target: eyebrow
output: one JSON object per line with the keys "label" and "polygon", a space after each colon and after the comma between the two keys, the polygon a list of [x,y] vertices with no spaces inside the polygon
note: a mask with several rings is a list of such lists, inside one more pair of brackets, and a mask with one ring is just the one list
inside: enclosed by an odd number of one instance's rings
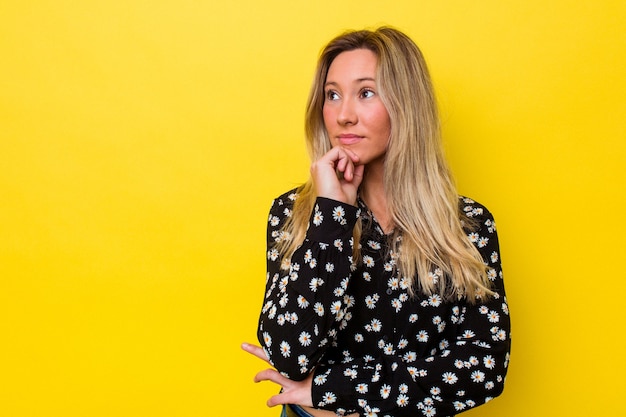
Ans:
{"label": "eyebrow", "polygon": [[[360,83],[368,81],[376,82],[374,81],[377,81],[373,78],[369,77],[362,77],[364,78],[359,78],[355,80],[354,79],[354,83]],[[338,85],[337,82],[331,81],[324,83],[324,86],[333,85]]]}

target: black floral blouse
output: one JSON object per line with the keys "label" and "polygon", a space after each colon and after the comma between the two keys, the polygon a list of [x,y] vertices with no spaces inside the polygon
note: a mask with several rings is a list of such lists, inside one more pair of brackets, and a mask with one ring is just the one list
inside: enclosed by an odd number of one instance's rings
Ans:
{"label": "black floral blouse", "polygon": [[[357,412],[362,416],[450,416],[485,403],[502,392],[509,359],[510,339],[510,320],[503,284],[495,222],[486,208],[468,198],[459,198],[466,216],[474,218],[478,228],[468,232],[468,237],[476,246],[489,266],[489,278],[493,281],[494,297],[471,304],[464,300],[446,301],[438,294],[409,296],[407,280],[394,273],[395,257],[389,254],[386,236],[363,202],[359,200],[358,207],[319,197],[310,219],[305,241],[293,254],[288,271],[281,269],[282,258],[274,243],[284,237],[281,227],[290,214],[298,191],[294,190],[275,199],[269,215],[266,292],[258,328],[259,341],[276,369],[292,380],[301,380],[314,371],[312,396],[314,406],[342,415]],[[352,231],[359,216],[364,226],[361,241],[361,262],[352,262]],[[432,270],[432,279],[436,280],[441,270]]]}

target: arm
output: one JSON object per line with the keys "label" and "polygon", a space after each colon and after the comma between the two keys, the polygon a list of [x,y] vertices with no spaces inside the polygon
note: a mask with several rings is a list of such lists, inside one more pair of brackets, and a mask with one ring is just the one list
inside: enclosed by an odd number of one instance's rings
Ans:
{"label": "arm", "polygon": [[501,270],[497,235],[492,216],[482,207],[472,202],[471,210],[467,211],[468,216],[475,216],[481,227],[470,237],[489,266],[495,296],[472,304],[463,299],[450,303],[449,314],[444,318],[447,327],[445,340],[431,356],[416,358],[397,346],[389,355],[379,355],[368,362],[364,361],[321,365],[316,368],[313,380],[312,394],[313,406],[335,411],[358,411],[362,414],[373,412],[383,415],[389,412],[396,416],[435,415],[450,415],[467,410],[488,401],[502,392],[509,359],[510,343],[509,333],[510,324]]}
{"label": "arm", "polygon": [[358,209],[352,205],[325,198],[318,197],[311,216],[305,240],[292,256],[289,270],[280,269],[283,258],[274,246],[276,240],[281,234],[281,229],[290,212],[292,200],[285,196],[274,201],[270,214],[268,229],[267,277],[265,297],[259,323],[257,336],[271,364],[285,376],[295,381],[305,379],[316,365],[335,335],[347,307],[344,293],[349,281],[352,267],[352,230],[358,217]]}

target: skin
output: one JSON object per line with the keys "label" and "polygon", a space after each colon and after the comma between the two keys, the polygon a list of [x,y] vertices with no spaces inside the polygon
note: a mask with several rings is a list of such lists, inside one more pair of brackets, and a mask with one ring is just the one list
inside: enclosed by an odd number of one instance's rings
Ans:
{"label": "skin", "polygon": [[[313,376],[312,372],[304,381],[293,381],[283,376],[273,368],[269,368],[257,373],[254,378],[254,382],[271,381],[282,387],[282,392],[269,398],[267,404],[270,408],[277,405],[288,404],[299,404],[305,406],[312,407],[311,389]],[[269,364],[268,358],[262,348],[256,345],[245,343],[241,345],[243,350],[253,355]]]}
{"label": "skin", "polygon": [[[358,189],[362,197],[385,233],[392,229],[392,222],[388,213],[383,183],[384,163],[391,132],[391,123],[389,115],[380,97],[376,82],[377,56],[369,49],[357,49],[339,54],[331,64],[325,83],[325,100],[323,108],[324,123],[329,135],[333,149],[311,166],[312,176],[318,195],[331,198],[351,204],[355,204]],[[345,184],[341,179],[333,181],[331,169],[334,165],[338,172],[344,172]],[[324,164],[323,171],[317,172],[320,164]]]}
{"label": "skin", "polygon": [[[384,230],[388,228],[382,178],[384,163],[391,127],[389,115],[378,94],[376,80],[377,56],[371,51],[364,48],[340,53],[330,65],[324,88],[325,98],[323,109],[324,123],[333,147],[320,159],[312,163],[310,170],[317,195],[355,206],[360,186],[362,197],[374,214]],[[313,408],[311,392],[313,373],[302,381],[291,381],[272,368],[257,373],[254,378],[255,382],[270,381],[281,386],[282,392],[269,398],[266,404],[270,407],[285,404],[299,404],[315,417],[336,416],[331,412]],[[262,348],[253,344],[243,343],[242,349],[269,364],[268,358]],[[358,414],[352,414],[351,417],[358,417]]]}
{"label": "skin", "polygon": [[[329,69],[324,87],[325,95],[323,110],[324,123],[330,139],[333,149],[312,165],[311,172],[319,196],[333,198],[344,203],[355,204],[358,186],[382,187],[382,175],[384,168],[384,161],[391,131],[391,122],[387,111],[378,93],[376,81],[377,57],[373,52],[367,49],[357,49],[339,54],[332,63]],[[334,169],[344,173],[344,181],[332,177]]]}

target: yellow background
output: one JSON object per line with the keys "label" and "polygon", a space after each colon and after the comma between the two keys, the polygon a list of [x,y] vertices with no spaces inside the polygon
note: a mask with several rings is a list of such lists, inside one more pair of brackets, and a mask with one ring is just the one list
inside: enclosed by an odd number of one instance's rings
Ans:
{"label": "yellow background", "polygon": [[264,285],[265,223],[272,198],[307,178],[308,164],[302,140],[303,109],[317,54],[324,42],[345,29],[391,24],[409,33],[422,48],[430,65],[441,103],[446,146],[461,192],[487,204],[498,221],[514,331],[513,355],[504,396],[466,416],[620,416],[624,386],[624,235],[625,174],[626,2],[617,0],[351,1],[53,0],[1,1],[0,8],[0,416],[278,416],[263,403],[277,389],[270,384],[253,385],[252,376],[263,364],[239,350],[240,341],[253,341]]}

